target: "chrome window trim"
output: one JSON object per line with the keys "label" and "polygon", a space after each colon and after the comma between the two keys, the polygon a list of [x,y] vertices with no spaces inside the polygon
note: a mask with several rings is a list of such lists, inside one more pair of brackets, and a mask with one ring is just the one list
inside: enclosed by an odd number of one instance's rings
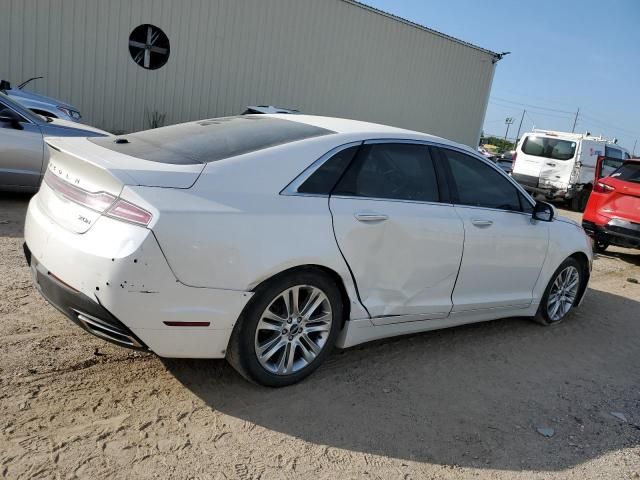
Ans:
{"label": "chrome window trim", "polygon": [[[497,172],[519,191],[532,208],[535,207],[535,202],[525,189],[495,164],[472,150],[440,142],[420,139],[384,138],[367,139],[348,143],[335,147],[320,157],[304,170],[279,193],[283,195],[328,198],[328,194],[316,194],[302,193],[297,191],[300,185],[310,177],[321,165],[338,152],[353,146],[384,143],[395,143],[416,144],[453,150],[471,157],[482,162]],[[429,204],[434,205],[448,205],[514,213],[530,216],[528,212],[517,212],[510,210],[490,208],[490,207],[473,206],[448,202],[425,202],[396,199],[335,195],[336,198],[354,198],[374,200]]]}
{"label": "chrome window trim", "polygon": [[445,206],[450,207],[454,206],[451,202],[442,202],[422,201],[416,200],[396,199],[392,198],[370,197],[350,195],[342,195],[336,194],[331,196],[331,198],[343,199],[376,201],[401,203],[416,204],[436,206]]}
{"label": "chrome window trim", "polygon": [[462,204],[454,204],[452,205],[458,208],[467,208],[477,210],[508,213],[512,214],[516,214],[528,217],[532,217],[532,213],[504,209],[500,209],[488,207],[468,205]]}

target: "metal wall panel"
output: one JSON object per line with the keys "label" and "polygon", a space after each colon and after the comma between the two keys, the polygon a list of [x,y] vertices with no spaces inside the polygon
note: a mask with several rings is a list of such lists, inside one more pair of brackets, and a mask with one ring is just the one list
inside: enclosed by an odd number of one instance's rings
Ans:
{"label": "metal wall panel", "polygon": [[[471,145],[477,143],[486,108],[494,71],[493,54],[345,0],[3,0],[3,14],[0,21],[0,77],[16,83],[35,75],[47,76],[29,87],[36,91],[65,100],[80,108],[86,122],[111,131],[132,131],[146,128],[145,111],[166,113],[166,124],[239,113],[249,104],[272,104],[297,108],[306,113],[362,119],[436,134]],[[163,29],[172,43],[169,63],[157,70],[144,70],[133,62],[128,51],[128,35],[134,27],[148,22]]]}

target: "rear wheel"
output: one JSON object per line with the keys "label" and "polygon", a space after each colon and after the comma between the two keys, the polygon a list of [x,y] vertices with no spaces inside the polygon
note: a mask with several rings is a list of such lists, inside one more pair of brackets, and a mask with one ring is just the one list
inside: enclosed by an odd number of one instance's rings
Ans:
{"label": "rear wheel", "polygon": [[579,262],[573,258],[568,258],[557,269],[552,276],[542,298],[535,320],[543,325],[550,325],[559,323],[570,314],[577,302],[584,276],[583,269]]}
{"label": "rear wheel", "polygon": [[578,212],[584,212],[591,192],[590,188],[584,188],[578,192],[572,197],[570,205],[571,210]]}
{"label": "rear wheel", "polygon": [[603,240],[595,239],[593,244],[593,248],[596,253],[604,253],[610,244],[607,242]]}
{"label": "rear wheel", "polygon": [[340,292],[334,281],[320,272],[311,269],[280,276],[258,288],[251,302],[242,314],[230,340],[227,359],[245,378],[263,385],[276,387],[289,385],[306,377],[318,367],[333,348],[341,324],[343,308]]}

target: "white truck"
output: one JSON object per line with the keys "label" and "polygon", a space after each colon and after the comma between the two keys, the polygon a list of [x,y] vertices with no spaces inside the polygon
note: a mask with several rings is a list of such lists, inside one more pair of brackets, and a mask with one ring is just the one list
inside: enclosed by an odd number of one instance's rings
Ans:
{"label": "white truck", "polygon": [[535,129],[522,136],[513,159],[513,169],[511,174],[525,189],[534,194],[542,194],[549,200],[568,200],[572,209],[576,211],[584,210],[594,182],[596,165],[599,158],[603,157],[621,161],[630,157],[629,153],[614,140],[593,136],[588,133],[581,134]]}

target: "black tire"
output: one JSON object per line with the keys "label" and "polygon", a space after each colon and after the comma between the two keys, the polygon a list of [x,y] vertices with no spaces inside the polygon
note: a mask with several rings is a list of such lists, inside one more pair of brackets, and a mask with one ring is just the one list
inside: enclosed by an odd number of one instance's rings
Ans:
{"label": "black tire", "polygon": [[579,212],[580,199],[579,198],[581,192],[577,192],[570,200],[569,205],[570,210],[573,211]]}
{"label": "black tire", "polygon": [[[296,383],[311,374],[324,360],[331,352],[342,324],[344,308],[342,298],[339,287],[331,277],[318,269],[306,268],[277,276],[261,284],[256,290],[254,295],[241,314],[235,326],[230,339],[226,357],[228,362],[243,376],[249,381],[271,387],[282,387]],[[313,361],[292,374],[279,374],[269,371],[260,363],[256,349],[256,330],[265,310],[287,289],[300,285],[309,286],[319,289],[325,294],[331,308],[332,319],[329,332],[322,348]]]}
{"label": "black tire", "polygon": [[604,253],[609,246],[610,245],[607,241],[599,240],[595,239],[593,245],[593,250],[597,253]]}
{"label": "black tire", "polygon": [[580,212],[584,212],[590,196],[591,190],[590,188],[585,188],[579,191],[575,196],[571,198],[570,207],[572,211]]}
{"label": "black tire", "polygon": [[[573,312],[575,306],[579,301],[580,296],[583,290],[583,286],[585,279],[584,267],[576,259],[569,257],[559,266],[551,277],[542,298],[537,312],[533,320],[540,324],[546,326],[558,324]],[[549,313],[549,297],[553,286],[558,276],[569,267],[574,267],[577,271],[579,276],[578,281],[576,295],[568,311],[559,318],[552,318]]]}

